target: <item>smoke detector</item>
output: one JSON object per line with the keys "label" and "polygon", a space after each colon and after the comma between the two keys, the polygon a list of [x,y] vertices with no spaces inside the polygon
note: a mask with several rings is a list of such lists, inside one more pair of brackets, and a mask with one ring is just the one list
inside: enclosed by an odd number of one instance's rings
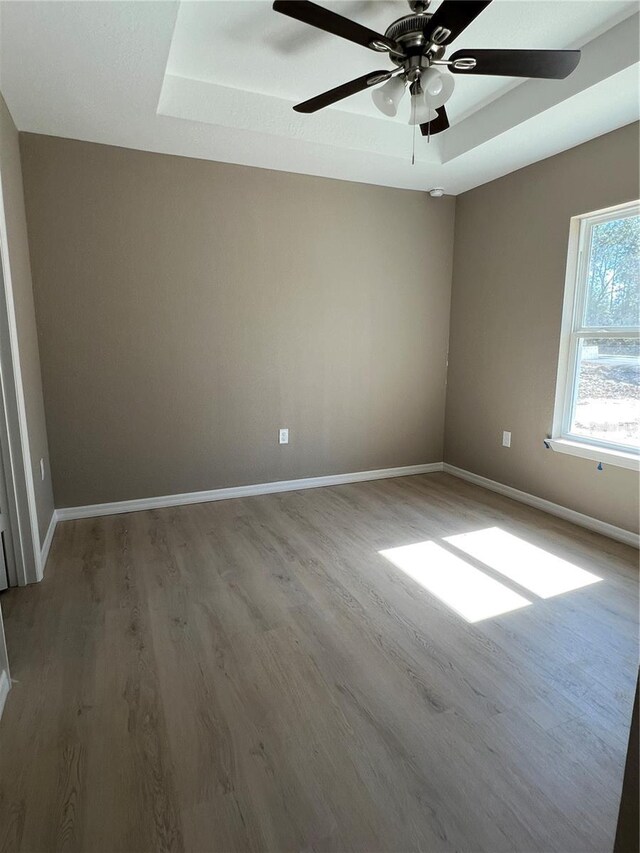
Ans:
{"label": "smoke detector", "polygon": [[445,192],[443,188],[439,188],[437,187],[429,190],[429,195],[433,198],[440,198],[444,196]]}

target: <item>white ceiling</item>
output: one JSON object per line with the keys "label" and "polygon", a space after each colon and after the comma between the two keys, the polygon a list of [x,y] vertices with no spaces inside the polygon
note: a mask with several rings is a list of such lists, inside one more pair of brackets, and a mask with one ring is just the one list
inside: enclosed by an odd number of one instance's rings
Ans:
{"label": "white ceiling", "polygon": [[[412,130],[402,109],[395,120],[378,114],[367,91],[311,116],[292,112],[293,104],[375,69],[391,67],[386,57],[304,25],[272,11],[270,2],[88,2],[30,2],[0,2],[0,86],[18,127],[23,130],[161,152],[421,190],[438,185],[455,194],[635,120],[640,116],[638,3],[630,0],[495,0],[458,39],[451,50],[467,47],[583,48],[582,62],[565,82],[458,76],[448,110],[452,128],[428,142],[417,135],[415,166],[411,165]],[[410,9],[400,0],[347,0],[323,4],[380,32]]]}

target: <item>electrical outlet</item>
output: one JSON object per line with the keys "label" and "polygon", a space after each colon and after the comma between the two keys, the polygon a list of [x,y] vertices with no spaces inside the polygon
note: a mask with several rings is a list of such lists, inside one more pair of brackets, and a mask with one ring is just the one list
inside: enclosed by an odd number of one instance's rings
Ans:
{"label": "electrical outlet", "polygon": [[502,445],[505,447],[510,448],[511,446],[511,432],[509,431],[503,431],[502,438]]}
{"label": "electrical outlet", "polygon": [[283,445],[289,443],[289,428],[280,428],[279,431],[279,444]]}
{"label": "electrical outlet", "polygon": [[45,471],[44,460],[42,457],[40,460],[40,466],[41,480],[44,481],[45,477]]}

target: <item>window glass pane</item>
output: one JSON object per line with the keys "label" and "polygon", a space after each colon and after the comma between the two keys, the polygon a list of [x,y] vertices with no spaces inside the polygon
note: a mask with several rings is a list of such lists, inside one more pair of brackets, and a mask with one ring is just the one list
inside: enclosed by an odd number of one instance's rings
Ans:
{"label": "window glass pane", "polygon": [[639,321],[640,261],[640,216],[636,215],[600,223],[592,227],[589,263],[587,277],[587,295],[585,317],[585,326],[635,326]]}
{"label": "window glass pane", "polygon": [[571,434],[631,447],[637,449],[640,436],[640,341],[632,339],[585,339],[579,341],[577,384],[577,391],[572,415]]}

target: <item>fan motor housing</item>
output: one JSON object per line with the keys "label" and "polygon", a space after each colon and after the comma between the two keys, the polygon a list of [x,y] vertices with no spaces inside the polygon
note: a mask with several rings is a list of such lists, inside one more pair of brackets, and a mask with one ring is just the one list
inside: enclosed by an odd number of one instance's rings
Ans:
{"label": "fan motor housing", "polygon": [[[438,58],[444,53],[444,49],[437,45],[432,45],[425,39],[424,31],[433,14],[421,12],[417,14],[410,14],[394,21],[385,32],[385,37],[397,43],[401,51],[407,56],[424,55],[428,53],[434,58]],[[404,64],[401,58],[391,53],[389,58],[398,65]]]}
{"label": "fan motor housing", "polygon": [[392,22],[385,32],[386,37],[403,44],[407,37],[414,37],[418,35],[422,36],[422,32],[426,24],[432,16],[431,14],[410,14]]}

